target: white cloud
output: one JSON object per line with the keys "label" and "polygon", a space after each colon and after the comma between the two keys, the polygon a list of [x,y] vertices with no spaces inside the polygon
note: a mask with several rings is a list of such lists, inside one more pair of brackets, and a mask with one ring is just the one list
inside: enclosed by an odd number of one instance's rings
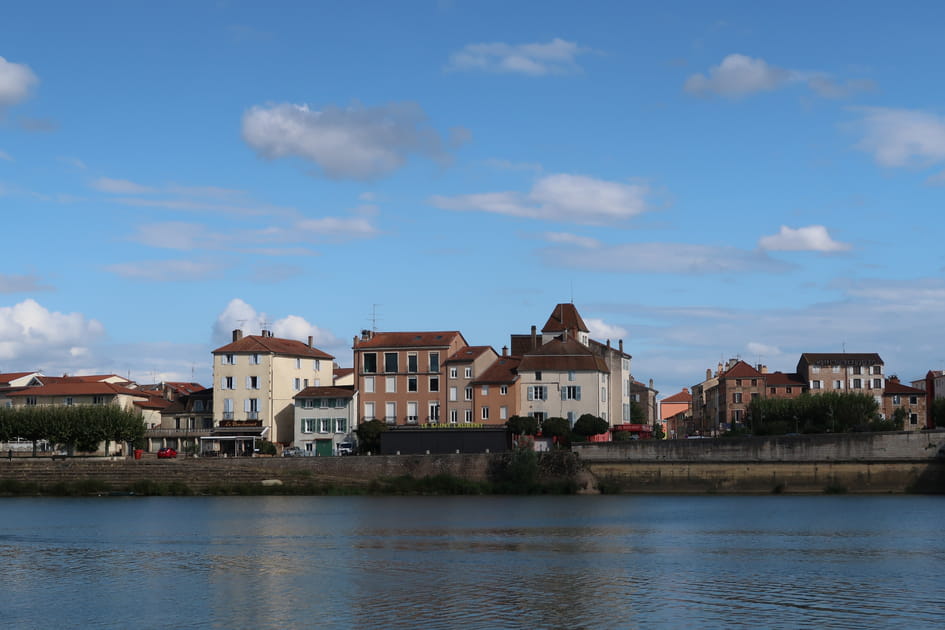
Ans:
{"label": "white cloud", "polygon": [[113,194],[144,194],[153,193],[154,189],[148,186],[141,185],[127,180],[107,178],[108,177],[101,177],[90,183],[91,187],[102,192]]}
{"label": "white cloud", "polygon": [[305,219],[297,223],[297,228],[316,237],[368,238],[377,235],[377,230],[368,219],[361,217],[344,218],[334,217],[324,217],[316,219]]}
{"label": "white cloud", "polygon": [[691,75],[685,82],[684,89],[691,94],[702,96],[715,94],[735,98],[758,92],[775,90],[796,77],[795,72],[769,65],[762,58],[754,58],[739,54],[731,54],[724,58],[720,65],[710,68],[708,75],[698,74]]}
{"label": "white cloud", "polygon": [[758,244],[761,249],[772,251],[802,251],[835,252],[846,251],[850,249],[850,245],[832,240],[825,226],[815,225],[795,229],[782,225],[778,234],[762,237]]}
{"label": "white cloud", "polygon": [[590,337],[597,340],[607,340],[622,339],[628,336],[627,330],[620,326],[606,323],[604,320],[597,318],[583,318],[589,329]]}
{"label": "white cloud", "polygon": [[781,354],[781,350],[777,347],[759,342],[752,341],[747,344],[746,347],[750,355],[765,357],[775,357]]}
{"label": "white cloud", "polygon": [[264,329],[270,330],[276,337],[306,341],[309,335],[313,337],[313,345],[337,358],[346,352],[350,355],[350,348],[347,343],[337,337],[328,330],[312,324],[301,316],[291,315],[272,321],[266,313],[260,312],[242,299],[236,298],[230,301],[218,317],[214,326],[214,339],[216,343],[223,344],[232,340],[232,330],[243,330],[244,335],[258,335]]}
{"label": "white cloud", "polygon": [[0,107],[14,105],[28,98],[31,90],[39,81],[29,66],[8,61],[0,56]]}
{"label": "white cloud", "polygon": [[[546,265],[569,268],[626,273],[670,273],[700,275],[737,272],[774,273],[792,269],[791,265],[772,259],[765,252],[741,250],[737,248],[681,243],[629,243],[617,245],[591,244],[587,247],[561,246],[561,240],[550,239],[559,245],[543,248],[537,252]],[[578,241],[571,241],[569,245],[580,245]]]}
{"label": "white cloud", "polygon": [[50,311],[31,298],[12,306],[0,307],[0,359],[6,363],[15,362],[17,369],[38,369],[40,363],[55,360],[67,361],[74,356],[81,355],[88,343],[101,337],[105,333],[102,324],[79,313],[66,314]]}
{"label": "white cloud", "polygon": [[858,109],[864,114],[858,125],[864,134],[856,148],[872,154],[876,162],[885,167],[924,166],[945,160],[945,118],[925,112],[913,110],[874,107]]}
{"label": "white cloud", "polygon": [[255,105],[245,113],[242,120],[242,134],[244,141],[262,157],[269,159],[295,157],[314,162],[328,178],[367,180],[386,175],[404,166],[410,154],[419,154],[443,163],[449,160],[438,132],[428,126],[426,115],[418,105],[410,103],[395,103],[378,107],[364,107],[357,104],[344,108],[329,106],[320,111],[314,110],[308,106],[284,103],[265,107]]}
{"label": "white cloud", "polygon": [[646,198],[650,191],[646,185],[625,183],[602,180],[580,175],[556,174],[541,177],[527,194],[511,191],[453,196],[432,196],[430,204],[442,209],[460,211],[481,211],[535,219],[588,224],[609,224],[629,219],[650,209]]}
{"label": "white cloud", "polygon": [[542,235],[546,241],[557,244],[569,244],[584,248],[593,248],[599,246],[599,241],[590,237],[586,237],[569,233],[557,232],[547,232]]}
{"label": "white cloud", "polygon": [[35,292],[52,290],[52,288],[41,284],[39,278],[34,275],[16,275],[0,273],[0,294]]}
{"label": "white cloud", "polygon": [[126,263],[119,263],[107,266],[105,270],[123,277],[160,282],[189,282],[203,280],[217,276],[223,271],[224,267],[223,263],[208,261],[166,260]]}
{"label": "white cloud", "polygon": [[489,72],[523,74],[531,76],[542,76],[552,74],[568,74],[582,71],[576,60],[579,55],[589,52],[589,49],[580,47],[574,42],[556,38],[547,43],[508,44],[499,42],[470,44],[459,51],[451,54],[447,69],[459,71],[477,70]]}

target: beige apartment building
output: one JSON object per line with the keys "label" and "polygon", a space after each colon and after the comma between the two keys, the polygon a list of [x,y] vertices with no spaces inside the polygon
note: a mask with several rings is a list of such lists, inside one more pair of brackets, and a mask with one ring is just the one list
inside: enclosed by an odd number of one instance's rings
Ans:
{"label": "beige apartment building", "polygon": [[468,346],[461,349],[446,360],[447,388],[446,421],[450,424],[494,423],[498,419],[497,410],[477,399],[489,395],[491,385],[485,382],[474,388],[475,379],[484,373],[487,369],[498,357],[493,348],[489,346]]}
{"label": "beige apartment building", "polygon": [[353,355],[356,387],[360,402],[360,422],[381,420],[391,425],[407,425],[438,424],[445,421],[443,413],[447,406],[448,384],[446,361],[469,346],[459,331],[395,332],[378,332],[363,330],[361,336],[353,339]]}
{"label": "beige apartment building", "polygon": [[213,372],[214,376],[213,415],[217,427],[261,427],[263,436],[271,441],[287,445],[294,440],[294,396],[306,388],[333,385],[333,356],[312,346],[312,336],[305,342],[274,337],[270,331],[263,330],[261,335],[243,336],[242,330],[234,330],[232,342],[213,351]]}
{"label": "beige apartment building", "polygon": [[873,396],[879,405],[882,405],[882,397],[885,389],[884,362],[877,353],[805,353],[800,356],[796,371],[799,378],[807,383],[811,394],[830,392],[861,393]]}
{"label": "beige apartment building", "polygon": [[513,416],[520,415],[520,404],[519,377],[518,368],[522,358],[507,355],[507,348],[503,348],[503,354],[499,357],[470,383],[473,389],[474,402],[478,406],[480,419],[483,415],[488,416],[488,420],[479,420],[483,424],[495,424],[502,425]]}

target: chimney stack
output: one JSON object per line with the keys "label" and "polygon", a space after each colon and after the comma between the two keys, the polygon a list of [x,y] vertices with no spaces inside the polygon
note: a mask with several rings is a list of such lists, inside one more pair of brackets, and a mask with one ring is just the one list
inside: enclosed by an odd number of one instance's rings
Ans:
{"label": "chimney stack", "polygon": [[307,344],[309,348],[312,348],[313,344],[313,336],[309,335],[308,337]]}
{"label": "chimney stack", "polygon": [[234,342],[239,341],[242,337],[242,330],[240,329],[236,329],[232,331],[232,341]]}
{"label": "chimney stack", "polygon": [[712,372],[710,368],[707,368],[706,371],[706,380],[710,380],[712,376]]}
{"label": "chimney stack", "polygon": [[537,328],[535,325],[531,325],[531,349],[534,350],[537,348]]}
{"label": "chimney stack", "polygon": [[649,389],[653,389],[654,385],[654,381],[651,377],[649,380]]}
{"label": "chimney stack", "polygon": [[502,349],[502,356],[505,357],[508,355],[508,346],[503,346]]}
{"label": "chimney stack", "polygon": [[618,347],[620,352],[622,353],[624,350],[623,340],[621,338],[618,342]]}

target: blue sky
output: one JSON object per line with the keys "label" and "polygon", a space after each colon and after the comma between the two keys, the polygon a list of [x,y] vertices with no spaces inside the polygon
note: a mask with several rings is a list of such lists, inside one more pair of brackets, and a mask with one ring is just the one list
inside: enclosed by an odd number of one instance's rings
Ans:
{"label": "blue sky", "polygon": [[945,8],[939,3],[557,2],[267,3],[221,2],[7,2],[0,25],[0,202],[4,235],[0,273],[0,371],[113,372],[146,380],[210,380],[210,353],[236,326],[255,334],[265,322],[278,336],[306,337],[350,366],[350,339],[361,330],[460,329],[470,344],[505,345],[509,336],[543,324],[555,303],[573,300],[599,339],[623,339],[638,380],[652,379],[663,397],[701,380],[707,367],[734,356],[791,372],[801,352],[880,352],[890,372],[909,380],[945,366],[945,252],[941,222],[945,185]]}

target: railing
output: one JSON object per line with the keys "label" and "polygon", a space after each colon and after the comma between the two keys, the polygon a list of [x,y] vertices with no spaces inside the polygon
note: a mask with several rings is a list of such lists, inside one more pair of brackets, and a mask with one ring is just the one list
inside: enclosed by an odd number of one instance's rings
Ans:
{"label": "railing", "polygon": [[246,416],[248,420],[258,420],[259,418],[259,412],[257,411],[246,411]]}
{"label": "railing", "polygon": [[210,434],[211,429],[205,428],[154,428],[146,430],[145,437],[150,437],[154,438],[161,437],[175,437],[202,436]]}
{"label": "railing", "polygon": [[417,424],[418,422],[418,416],[414,415],[408,415],[405,420],[407,424]]}
{"label": "railing", "polygon": [[363,423],[373,421],[377,419],[375,416],[362,416],[360,420],[362,424]]}
{"label": "railing", "polygon": [[396,417],[394,416],[385,416],[384,420],[386,424],[392,425],[396,424]]}
{"label": "railing", "polygon": [[233,420],[234,416],[234,412],[228,412],[224,411],[222,415],[223,416],[223,420]]}

